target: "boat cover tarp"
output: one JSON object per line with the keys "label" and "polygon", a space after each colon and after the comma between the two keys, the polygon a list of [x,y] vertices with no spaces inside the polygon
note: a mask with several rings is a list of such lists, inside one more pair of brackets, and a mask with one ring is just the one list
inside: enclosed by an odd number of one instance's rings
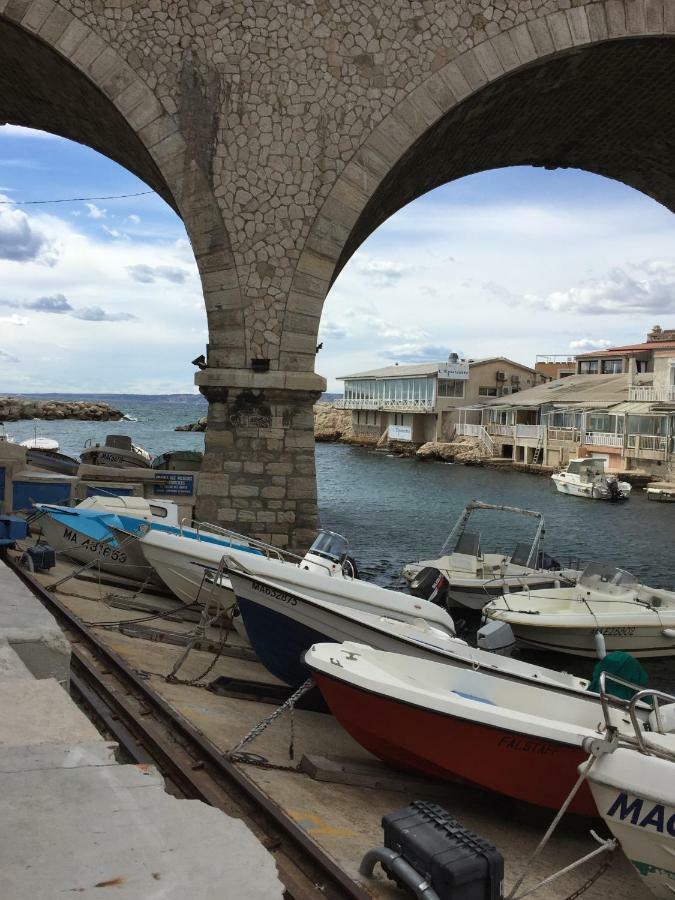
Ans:
{"label": "boat cover tarp", "polygon": [[[587,691],[600,692],[600,677],[603,672],[615,675],[641,688],[646,686],[648,682],[648,677],[647,673],[639,661],[631,655],[623,651],[612,651],[596,663]],[[606,684],[606,690],[612,695],[629,701],[637,691],[607,679]]]}

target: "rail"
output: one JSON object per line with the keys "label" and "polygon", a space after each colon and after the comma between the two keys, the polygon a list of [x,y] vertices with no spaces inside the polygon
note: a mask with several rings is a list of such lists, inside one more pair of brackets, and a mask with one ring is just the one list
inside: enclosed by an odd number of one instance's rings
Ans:
{"label": "rail", "polygon": [[624,440],[623,435],[614,433],[594,432],[586,432],[584,435],[584,443],[588,445],[601,446],[605,446],[623,448],[624,444]]}
{"label": "rail", "polygon": [[93,703],[114,734],[138,762],[155,762],[186,798],[200,800],[236,818],[241,818],[275,858],[279,875],[291,900],[368,900],[369,894],[344,871],[307,833],[304,829],[217,747],[180,715],[120,656],[103,642],[83,622],[12,559],[6,562],[71,636],[75,688]]}
{"label": "rail", "polygon": [[628,434],[626,437],[626,447],[636,453],[640,453],[640,451],[657,452],[667,455],[669,450],[670,439],[666,436],[638,434]]}
{"label": "rail", "polygon": [[555,441],[579,443],[581,438],[581,434],[578,428],[570,427],[549,427],[547,430],[547,437],[549,441]]}
{"label": "rail", "polygon": [[460,423],[456,425],[456,433],[463,436],[469,436],[478,438],[489,455],[494,455],[494,443],[491,436],[483,425]]}
{"label": "rail", "polygon": [[629,402],[675,402],[675,386],[663,389],[650,387],[631,386],[629,389]]}
{"label": "rail", "polygon": [[380,398],[348,399],[345,398],[334,401],[333,406],[337,408],[346,409],[352,409],[404,411],[415,411],[432,412],[435,408],[434,400]]}
{"label": "rail", "polygon": [[[675,704],[675,696],[653,688],[643,688],[608,672],[602,672],[599,681],[599,695],[607,732],[611,735],[616,734],[616,727],[611,723],[610,704],[616,705],[618,701],[628,712],[638,748],[641,753],[666,759],[675,760],[675,753],[664,748],[649,744],[645,740],[645,730],[638,716],[639,708],[644,713],[646,709],[651,707],[656,725],[656,733],[666,733],[661,715],[660,702],[664,701],[669,704]],[[607,689],[607,680],[635,691],[631,699],[623,700],[609,693]],[[619,737],[625,739],[625,734]]]}

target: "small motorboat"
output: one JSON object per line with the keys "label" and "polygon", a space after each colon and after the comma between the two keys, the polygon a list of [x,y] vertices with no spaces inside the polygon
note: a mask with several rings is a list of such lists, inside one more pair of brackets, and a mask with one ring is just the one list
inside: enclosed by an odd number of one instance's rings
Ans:
{"label": "small motorboat", "polygon": [[[324,582],[320,597],[306,585],[290,588],[287,583],[282,587],[269,576],[253,575],[238,559],[229,561],[228,571],[250,641],[259,659],[277,677],[296,688],[306,680],[307,672],[301,658],[313,643],[356,641],[376,648],[438,661],[450,666],[486,671],[500,678],[546,685],[564,694],[575,693],[585,696],[589,688],[588,680],[475,648],[455,636],[453,622],[448,614],[429,602],[363,582],[336,581]],[[336,588],[329,598],[327,591]]]}
{"label": "small motorboat", "polygon": [[152,463],[152,457],[146,450],[133,444],[130,437],[126,435],[107,435],[104,444],[94,443],[90,440],[85,443],[85,447],[80,457],[83,464],[121,468],[150,468]]}
{"label": "small motorboat", "polygon": [[641,700],[653,704],[654,709],[649,718],[650,732],[634,726],[632,735],[617,737],[600,745],[600,753],[588,771],[588,782],[599,813],[649,890],[658,898],[673,898],[675,894],[675,696],[652,690],[643,690],[630,701],[628,708],[633,722],[637,703]]}
{"label": "small motorboat", "polygon": [[675,483],[659,483],[650,485],[645,489],[645,493],[648,500],[652,501],[668,503],[675,503]]}
{"label": "small motorboat", "polygon": [[39,437],[36,435],[35,437],[21,442],[20,446],[33,450],[59,451],[59,442],[53,439],[43,437]]}
{"label": "small motorboat", "polygon": [[[402,574],[413,592],[440,573],[447,581],[446,602],[449,607],[464,607],[479,611],[493,597],[512,591],[527,589],[559,588],[563,585],[574,583],[580,572],[574,569],[563,569],[543,552],[544,518],[541,513],[517,507],[490,504],[475,500],[466,506],[450,532],[437,558],[423,560],[406,565]],[[480,511],[507,513],[515,517],[526,518],[537,524],[531,540],[518,542],[510,555],[482,552],[480,531],[470,529],[472,515]]]}
{"label": "small motorboat", "polygon": [[357,569],[349,554],[349,544],[343,537],[322,529],[305,556],[299,557],[275,547],[211,525],[201,525],[190,529],[152,529],[138,538],[148,565],[152,566],[172,592],[186,603],[191,604],[204,595],[206,589],[213,591],[226,609],[234,604],[235,599],[223,560],[226,548],[230,557],[237,559],[246,567],[256,565],[256,573],[264,575],[274,571],[276,582],[293,584],[298,578],[298,571],[302,566],[303,574],[308,577],[313,573],[323,579],[326,575],[342,580],[345,570],[353,574]]}
{"label": "small motorboat", "polygon": [[203,458],[203,453],[199,451],[183,450],[178,450],[160,454],[152,460],[152,468],[165,471],[200,471],[201,465]]}
{"label": "small motorboat", "polygon": [[29,466],[40,469],[65,475],[73,476],[77,475],[80,464],[79,460],[54,450],[35,448],[37,449],[28,449],[26,453],[26,461]]}
{"label": "small motorboat", "polygon": [[619,480],[617,476],[606,473],[604,460],[595,458],[578,458],[569,461],[566,470],[552,474],[551,478],[559,492],[590,499],[618,502],[629,499],[631,491],[631,485],[627,482]]}
{"label": "small motorboat", "polygon": [[531,647],[562,652],[587,657],[602,656],[605,651],[623,650],[637,657],[675,656],[675,592],[641,585],[634,575],[610,564],[594,563],[587,566],[575,586],[555,589],[526,591],[502,596],[491,601],[482,611],[486,619],[507,623],[519,641]]}
{"label": "small motorboat", "polygon": [[[605,730],[597,694],[563,694],[549,685],[503,679],[490,673],[387,652],[354,643],[314,645],[305,655],[305,662],[334,716],[351,736],[367,750],[394,767],[437,778],[459,780],[532,804],[558,810],[577,779],[577,768],[587,757],[584,741],[603,737]],[[569,810],[579,814],[596,815],[596,806],[586,783],[574,798]],[[607,714],[618,729],[630,726],[626,709],[608,706]]]}
{"label": "small motorboat", "polygon": [[104,571],[137,581],[159,581],[149,567],[135,539],[127,539],[126,533],[120,541],[114,531],[115,527],[122,529],[124,525],[123,516],[127,515],[134,521],[150,525],[171,522],[177,527],[178,508],[174,502],[154,499],[149,501],[139,497],[123,497],[96,495],[83,501],[74,508],[49,504],[34,504],[40,516],[34,522],[40,527],[43,539],[58,552],[84,564],[95,562]]}

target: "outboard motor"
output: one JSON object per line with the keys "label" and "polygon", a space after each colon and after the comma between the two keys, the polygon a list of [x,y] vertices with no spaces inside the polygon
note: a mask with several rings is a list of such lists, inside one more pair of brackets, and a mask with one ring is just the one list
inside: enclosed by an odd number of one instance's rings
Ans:
{"label": "outboard motor", "polygon": [[622,499],[622,495],[617,478],[607,478],[607,488],[609,492],[609,496],[610,502],[617,502]]}
{"label": "outboard motor", "polygon": [[448,588],[448,582],[444,575],[437,568],[429,567],[425,567],[419,571],[410,583],[410,592],[414,596],[445,608]]}

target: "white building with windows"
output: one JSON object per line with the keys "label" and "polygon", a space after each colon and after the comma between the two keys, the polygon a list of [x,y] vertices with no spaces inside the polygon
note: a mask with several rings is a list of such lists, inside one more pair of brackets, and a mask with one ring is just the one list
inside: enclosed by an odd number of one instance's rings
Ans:
{"label": "white building with windows", "polygon": [[389,366],[341,377],[344,384],[344,399],[337,402],[339,406],[352,410],[352,422],[355,435],[363,440],[377,442],[386,432],[389,440],[408,441],[419,444],[434,440],[447,441],[452,438],[459,418],[458,408],[483,400],[505,396],[530,388],[544,380],[533,369],[502,357],[476,360],[462,360],[453,355],[447,362]]}

